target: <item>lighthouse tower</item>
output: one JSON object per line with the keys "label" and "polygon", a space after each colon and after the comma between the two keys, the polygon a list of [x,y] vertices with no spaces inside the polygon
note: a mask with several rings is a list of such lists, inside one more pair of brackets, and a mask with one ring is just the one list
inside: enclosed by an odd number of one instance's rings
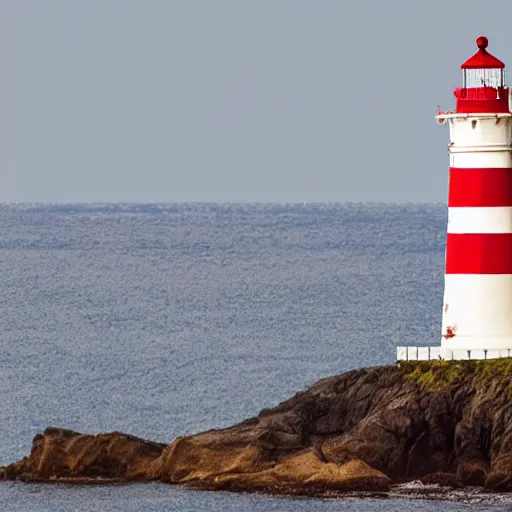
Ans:
{"label": "lighthouse tower", "polygon": [[462,86],[454,91],[456,102],[456,111],[439,112],[436,118],[442,124],[448,124],[450,131],[450,165],[448,199],[448,221],[446,253],[445,285],[442,322],[441,355],[444,359],[473,359],[512,356],[512,117],[511,110],[512,96],[504,81],[504,64],[487,51],[488,39],[480,36],[477,40],[478,51],[462,65]]}

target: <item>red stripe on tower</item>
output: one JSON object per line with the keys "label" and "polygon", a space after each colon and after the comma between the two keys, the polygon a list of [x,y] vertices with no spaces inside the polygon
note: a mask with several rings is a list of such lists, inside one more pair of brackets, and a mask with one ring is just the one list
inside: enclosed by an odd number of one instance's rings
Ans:
{"label": "red stripe on tower", "polygon": [[448,203],[448,207],[487,207],[512,206],[512,168],[460,168],[450,167]]}
{"label": "red stripe on tower", "polygon": [[448,233],[447,238],[446,261],[446,274],[512,274],[512,233],[470,234],[462,234]]}

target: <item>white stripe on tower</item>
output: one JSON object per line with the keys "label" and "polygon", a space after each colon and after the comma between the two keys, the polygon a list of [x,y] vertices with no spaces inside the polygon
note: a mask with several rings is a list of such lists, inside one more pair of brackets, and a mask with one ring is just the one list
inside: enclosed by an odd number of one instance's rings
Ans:
{"label": "white stripe on tower", "polygon": [[512,206],[498,206],[496,207],[449,207],[448,214],[448,233],[463,234],[479,234],[491,233],[495,234],[502,233],[512,233]]}

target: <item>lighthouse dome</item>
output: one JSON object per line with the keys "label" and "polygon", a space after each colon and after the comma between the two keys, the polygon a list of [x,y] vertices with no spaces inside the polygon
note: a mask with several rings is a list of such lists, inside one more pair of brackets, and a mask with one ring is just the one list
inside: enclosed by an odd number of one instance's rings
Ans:
{"label": "lighthouse dome", "polygon": [[505,64],[501,61],[489,53],[486,48],[488,47],[488,39],[484,36],[479,36],[476,41],[478,51],[461,65],[461,69],[501,69],[505,68]]}

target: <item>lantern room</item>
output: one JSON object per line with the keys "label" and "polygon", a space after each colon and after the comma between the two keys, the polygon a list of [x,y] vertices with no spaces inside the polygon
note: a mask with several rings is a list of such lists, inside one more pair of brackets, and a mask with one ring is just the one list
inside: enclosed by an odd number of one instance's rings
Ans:
{"label": "lantern room", "polygon": [[505,64],[487,51],[488,41],[486,37],[481,36],[476,41],[478,51],[461,65],[463,86],[454,91],[457,100],[456,113],[509,113],[509,92],[505,85]]}

